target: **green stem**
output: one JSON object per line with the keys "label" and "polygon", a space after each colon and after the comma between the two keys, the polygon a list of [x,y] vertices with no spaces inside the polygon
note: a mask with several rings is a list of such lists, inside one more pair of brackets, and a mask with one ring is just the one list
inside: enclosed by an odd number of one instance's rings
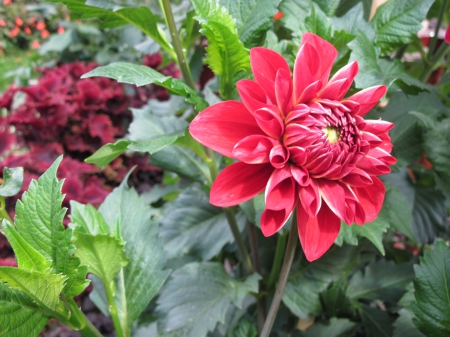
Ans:
{"label": "green stem", "polygon": [[272,328],[282,297],[287,281],[289,274],[290,269],[294,258],[295,250],[298,239],[297,218],[297,209],[295,209],[293,213],[293,218],[287,246],[282,268],[275,293],[270,307],[269,312],[262,331],[259,337],[268,337]]}
{"label": "green stem", "polygon": [[72,313],[71,321],[76,321],[81,328],[78,331],[85,337],[103,337],[101,333],[97,330],[95,326],[91,323],[80,309],[76,303],[73,299],[70,299],[65,302],[69,305],[69,306]]}
{"label": "green stem", "polygon": [[441,45],[430,61],[429,64],[426,64],[419,78],[422,82],[425,82],[429,77],[433,71],[436,66],[448,51],[450,45],[446,43],[442,43]]}
{"label": "green stem", "polygon": [[443,0],[439,13],[439,15],[435,29],[434,35],[431,41],[429,46],[428,57],[429,58],[431,59],[432,55],[433,55],[436,44],[438,37],[438,35],[442,21],[445,9],[447,5],[448,0]]}
{"label": "green stem", "polygon": [[215,161],[214,152],[209,148],[205,147],[205,152],[209,159],[207,162],[209,168],[212,181],[213,181],[217,178],[218,174],[218,169]]}
{"label": "green stem", "polygon": [[5,200],[3,196],[0,196],[0,219],[4,219],[10,222],[10,224],[13,224],[13,222],[6,210],[6,204]]}
{"label": "green stem", "polygon": [[230,208],[222,208],[228,221],[229,225],[234,237],[237,244],[243,260],[244,266],[248,274],[252,274],[254,272],[250,256],[246,248],[244,241],[237,225],[236,219],[233,210]]}
{"label": "green stem", "polygon": [[163,10],[164,14],[170,33],[172,40],[173,47],[177,56],[177,62],[185,82],[191,89],[196,90],[194,82],[184,54],[182,46],[179,37],[170,3],[170,0],[161,0],[163,6]]}
{"label": "green stem", "polygon": [[278,279],[281,267],[281,264],[286,245],[287,238],[287,234],[283,233],[278,236],[276,250],[274,260],[271,271],[268,281],[268,289],[272,289],[272,288],[275,284],[276,280]]}
{"label": "green stem", "polygon": [[104,285],[106,295],[109,309],[113,322],[117,337],[127,337],[127,336],[124,332],[120,322],[120,318],[119,318],[116,304],[114,300],[114,297],[111,290],[110,284],[103,283]]}

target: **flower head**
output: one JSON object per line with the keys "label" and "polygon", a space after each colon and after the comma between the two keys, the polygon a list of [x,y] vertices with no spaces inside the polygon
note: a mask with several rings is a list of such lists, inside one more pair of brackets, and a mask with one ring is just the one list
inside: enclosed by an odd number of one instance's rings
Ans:
{"label": "flower head", "polygon": [[250,50],[251,67],[255,80],[241,80],[236,85],[243,102],[225,101],[211,106],[198,115],[191,124],[190,131],[193,137],[204,145],[224,155],[239,160],[223,170],[213,184],[211,191],[211,204],[223,207],[236,205],[250,199],[265,190],[265,209],[261,218],[261,230],[265,236],[273,235],[284,225],[294,208],[298,208],[298,228],[300,240],[307,259],[313,261],[323,255],[333,243],[339,233],[341,220],[348,224],[355,222],[360,225],[374,220],[380,211],[385,193],[385,186],[376,176],[390,172],[389,166],[397,161],[389,154],[392,147],[388,131],[393,127],[392,123],[379,120],[364,120],[363,116],[374,107],[386,91],[386,86],[376,86],[361,91],[344,99],[358,71],[358,62],[351,63],[329,77],[337,51],[332,45],[314,34],[305,33],[296,58],[292,77],[289,66],[283,57],[276,52],[260,47]]}

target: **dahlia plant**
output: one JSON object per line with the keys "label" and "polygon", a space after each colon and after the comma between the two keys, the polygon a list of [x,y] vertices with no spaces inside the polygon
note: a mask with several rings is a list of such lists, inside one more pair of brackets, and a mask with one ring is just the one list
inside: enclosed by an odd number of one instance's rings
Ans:
{"label": "dahlia plant", "polygon": [[[36,180],[32,180],[16,205],[14,217],[7,214],[4,201],[20,191],[23,178],[22,168],[5,167],[0,193],[1,229],[15,253],[17,266],[0,266],[0,336],[37,336],[52,317],[85,336],[101,336],[103,332],[81,312],[78,295],[91,283],[90,299],[112,322],[117,336],[263,336],[445,336],[450,332],[449,289],[450,263],[448,211],[450,192],[449,158],[450,130],[448,55],[450,48],[444,39],[450,19],[448,0],[390,0],[385,3],[307,0],[195,0],[172,3],[160,0],[159,6],[77,0],[63,1],[76,18],[95,18],[108,28],[132,24],[150,38],[135,47],[139,50],[159,48],[161,55],[145,58],[144,65],[118,62],[86,70],[78,85],[89,99],[77,111],[68,93],[59,102],[65,119],[46,124],[55,111],[36,106],[37,115],[7,113],[0,125],[5,145],[16,137],[31,138],[40,126],[48,139],[56,136],[47,126],[58,127],[69,149],[81,144],[92,150],[90,136],[107,143],[95,151],[80,151],[77,155],[112,176],[116,168],[109,164],[125,153],[149,153],[151,164],[164,170],[163,181],[147,189],[128,187],[132,169],[100,205],[84,200],[71,199],[68,226],[64,226],[63,187],[73,179],[61,156]],[[110,124],[88,114],[102,95],[106,95],[116,87],[105,77],[138,87],[130,90],[141,98],[152,94],[147,103],[132,110],[132,123],[114,127],[127,132],[122,138],[107,137]],[[78,116],[77,125],[89,131],[83,140],[73,137],[73,128],[65,129],[65,121]],[[102,120],[113,118],[115,112],[102,105]],[[6,96],[11,107],[19,98],[12,93]],[[34,89],[21,90],[33,93],[37,102],[43,95]],[[58,93],[59,86],[48,86],[46,91]],[[90,118],[96,119],[93,135]]]}

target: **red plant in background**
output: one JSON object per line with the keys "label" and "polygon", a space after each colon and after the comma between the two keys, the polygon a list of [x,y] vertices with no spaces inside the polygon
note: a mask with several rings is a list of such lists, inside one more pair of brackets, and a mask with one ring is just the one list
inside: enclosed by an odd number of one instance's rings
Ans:
{"label": "red plant in background", "polygon": [[252,71],[256,81],[242,80],[236,84],[243,102],[227,101],[216,104],[206,109],[195,118],[190,126],[191,135],[201,143],[226,156],[241,160],[224,169],[211,187],[211,204],[222,207],[232,206],[246,201],[265,190],[266,209],[261,216],[261,230],[265,236],[274,235],[284,224],[296,206],[298,210],[298,228],[300,240],[307,259],[313,261],[323,255],[334,242],[339,232],[341,219],[349,225],[355,222],[360,225],[375,220],[381,208],[385,192],[384,184],[375,176],[391,172],[389,166],[397,161],[389,154],[392,148],[388,132],[394,124],[378,120],[363,120],[363,116],[373,108],[386,91],[386,86],[371,87],[344,99],[358,71],[358,65],[355,61],[340,70],[328,80],[337,51],[332,45],[314,34],[305,33],[295,62],[292,79],[290,68],[282,55],[265,48],[253,48],[250,52]]}

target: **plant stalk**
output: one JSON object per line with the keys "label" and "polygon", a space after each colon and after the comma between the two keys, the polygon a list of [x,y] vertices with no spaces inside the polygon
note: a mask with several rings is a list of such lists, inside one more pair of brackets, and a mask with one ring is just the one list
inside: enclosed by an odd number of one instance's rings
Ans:
{"label": "plant stalk", "polygon": [[439,15],[435,29],[434,35],[430,42],[428,53],[428,58],[431,59],[437,42],[439,32],[442,22],[445,9],[447,5],[448,0],[443,0],[439,13]]}
{"label": "plant stalk", "polygon": [[116,304],[114,300],[114,297],[112,293],[110,285],[103,282],[107,299],[109,311],[111,315],[116,333],[116,337],[128,337],[128,334],[125,334],[123,329],[126,328],[121,326],[120,318],[119,318]]}
{"label": "plant stalk", "polygon": [[270,273],[267,285],[268,285],[268,289],[270,289],[274,286],[276,281],[279,276],[280,271],[281,267],[281,263],[283,258],[283,254],[285,250],[287,238],[287,234],[283,233],[278,236],[276,250],[274,260],[272,267],[271,273]]}
{"label": "plant stalk", "polygon": [[79,308],[75,301],[73,299],[69,299],[65,301],[69,306],[74,318],[81,327],[83,327],[78,330],[84,337],[103,337],[103,336],[97,329],[87,318],[84,314]]}
{"label": "plant stalk", "polygon": [[280,275],[274,296],[270,307],[269,312],[262,331],[259,337],[268,337],[272,328],[282,297],[287,281],[289,274],[290,269],[294,258],[295,250],[298,239],[297,218],[297,211],[296,207],[293,213],[293,218],[287,246],[285,255]]}
{"label": "plant stalk", "polygon": [[3,196],[0,196],[0,219],[4,219],[8,221],[9,221],[10,224],[13,224],[13,222],[6,210],[6,204],[5,200]]}
{"label": "plant stalk", "polygon": [[177,62],[185,82],[192,90],[196,90],[194,82],[184,54],[182,46],[179,37],[174,18],[170,3],[170,0],[161,0],[163,6],[163,10],[164,14],[170,33],[172,41],[173,47],[177,56]]}
{"label": "plant stalk", "polygon": [[425,82],[429,77],[438,63],[439,63],[443,56],[448,52],[449,48],[450,45],[446,43],[442,43],[441,45],[430,61],[430,63],[425,65],[425,67],[422,72],[419,78],[420,81]]}

